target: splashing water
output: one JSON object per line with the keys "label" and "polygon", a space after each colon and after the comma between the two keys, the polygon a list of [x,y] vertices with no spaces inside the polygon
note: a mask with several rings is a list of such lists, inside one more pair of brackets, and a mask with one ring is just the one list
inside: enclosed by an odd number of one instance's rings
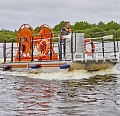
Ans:
{"label": "splashing water", "polygon": [[75,70],[71,72],[63,72],[63,71],[56,73],[39,73],[37,74],[25,72],[21,72],[13,71],[15,72],[7,71],[0,71],[0,74],[5,75],[20,76],[38,79],[49,80],[63,80],[78,79],[82,79],[86,78],[87,79],[91,77],[93,77],[97,75],[105,75],[109,74],[107,75],[114,74],[120,74],[120,71],[116,70],[118,69],[113,68],[112,69],[100,70],[101,71],[88,72],[85,70]]}
{"label": "splashing water", "polygon": [[[24,72],[13,71],[15,72],[7,71],[0,71],[0,74],[3,75],[7,75],[20,76],[32,78],[42,79],[47,80],[64,80],[77,79],[81,79],[93,77],[97,75],[101,75],[112,74],[120,74],[120,70],[119,72],[116,68],[112,68],[110,69],[106,69],[98,71],[87,72],[86,70],[75,70],[71,72],[64,72],[62,69],[61,72],[53,73],[40,73],[36,74],[32,73]],[[3,59],[0,59],[0,64],[3,63]]]}
{"label": "splashing water", "polygon": [[4,62],[4,61],[3,57],[1,60],[0,58],[0,64]]}
{"label": "splashing water", "polygon": [[46,73],[32,74],[29,75],[30,78],[36,78],[41,79],[52,80],[56,79],[54,80],[63,80],[78,79],[82,79],[87,78],[87,79],[91,77],[93,77],[97,75],[101,75],[112,74],[120,74],[120,71],[119,71],[114,68],[111,69],[101,70],[100,71],[88,72],[85,70],[74,70],[73,72],[69,72],[65,73],[67,72],[52,73]]}

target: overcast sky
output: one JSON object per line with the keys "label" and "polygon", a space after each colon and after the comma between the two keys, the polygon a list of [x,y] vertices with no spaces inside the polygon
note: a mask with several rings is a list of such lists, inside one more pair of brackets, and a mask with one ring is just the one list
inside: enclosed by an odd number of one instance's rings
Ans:
{"label": "overcast sky", "polygon": [[120,0],[0,0],[0,29],[4,29],[13,30],[18,29],[21,25],[25,23],[29,24],[34,28],[41,25],[45,23],[52,27],[53,27],[61,21],[70,21],[72,25],[73,24],[78,21],[86,21],[89,23],[97,23],[100,21],[104,21],[102,22],[106,23],[113,20],[114,21],[118,23],[120,23]]}

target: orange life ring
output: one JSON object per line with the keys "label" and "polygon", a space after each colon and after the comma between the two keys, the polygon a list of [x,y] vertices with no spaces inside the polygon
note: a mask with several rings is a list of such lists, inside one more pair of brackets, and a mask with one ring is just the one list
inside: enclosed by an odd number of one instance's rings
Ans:
{"label": "orange life ring", "polygon": [[[41,58],[45,57],[49,52],[50,50],[50,43],[47,39],[43,39],[39,44],[37,49],[39,53],[38,56]],[[43,45],[45,49],[43,50],[42,51],[42,47]]]}
{"label": "orange life ring", "polygon": [[[90,56],[92,55],[92,52],[93,54],[95,50],[95,46],[92,40],[90,39],[85,39],[84,41],[84,45],[85,53]],[[88,41],[91,45],[91,50],[89,52],[86,48],[86,44]]]}

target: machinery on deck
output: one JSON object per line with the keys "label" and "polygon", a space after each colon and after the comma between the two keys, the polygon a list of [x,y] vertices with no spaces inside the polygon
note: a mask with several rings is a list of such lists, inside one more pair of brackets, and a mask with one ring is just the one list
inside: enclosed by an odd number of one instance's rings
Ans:
{"label": "machinery on deck", "polygon": [[[39,27],[38,28],[36,32],[36,33],[35,35],[33,29],[30,25],[26,24],[23,24],[20,28],[17,35],[17,44],[18,50],[16,55],[14,59],[15,62],[22,61],[29,61],[40,60],[40,59],[44,60],[48,60],[50,59],[50,55],[47,54],[50,52],[51,49],[52,56],[51,59],[54,60],[58,60],[58,58],[57,54],[55,54],[54,48],[54,44],[51,40],[53,36],[52,31],[50,27],[48,25],[44,24]],[[37,50],[38,54],[34,55],[33,54],[34,50]]]}

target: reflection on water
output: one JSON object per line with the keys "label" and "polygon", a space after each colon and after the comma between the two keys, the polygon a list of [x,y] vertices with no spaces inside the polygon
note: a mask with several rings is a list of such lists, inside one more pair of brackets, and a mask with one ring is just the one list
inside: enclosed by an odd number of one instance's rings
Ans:
{"label": "reflection on water", "polygon": [[[44,115],[45,114],[47,115],[49,111],[49,110],[51,107],[51,100],[52,96],[54,99],[54,89],[52,89],[50,83],[48,82],[44,82],[39,80],[35,80],[26,78],[25,80],[19,83],[16,84],[20,86],[17,86],[16,88],[17,92],[17,96],[18,100],[20,103],[17,107],[16,111],[21,115],[29,114],[27,115],[38,114]],[[21,84],[24,83],[25,83],[25,85]]]}
{"label": "reflection on water", "polygon": [[71,116],[103,116],[119,116],[120,112],[120,75],[115,75],[95,76],[88,79],[66,80],[44,80],[18,76],[11,76],[1,75],[0,78],[0,89],[1,87],[0,96],[0,114],[3,116],[11,116],[15,115],[20,116],[62,116],[60,115],[66,116],[70,115]]}

